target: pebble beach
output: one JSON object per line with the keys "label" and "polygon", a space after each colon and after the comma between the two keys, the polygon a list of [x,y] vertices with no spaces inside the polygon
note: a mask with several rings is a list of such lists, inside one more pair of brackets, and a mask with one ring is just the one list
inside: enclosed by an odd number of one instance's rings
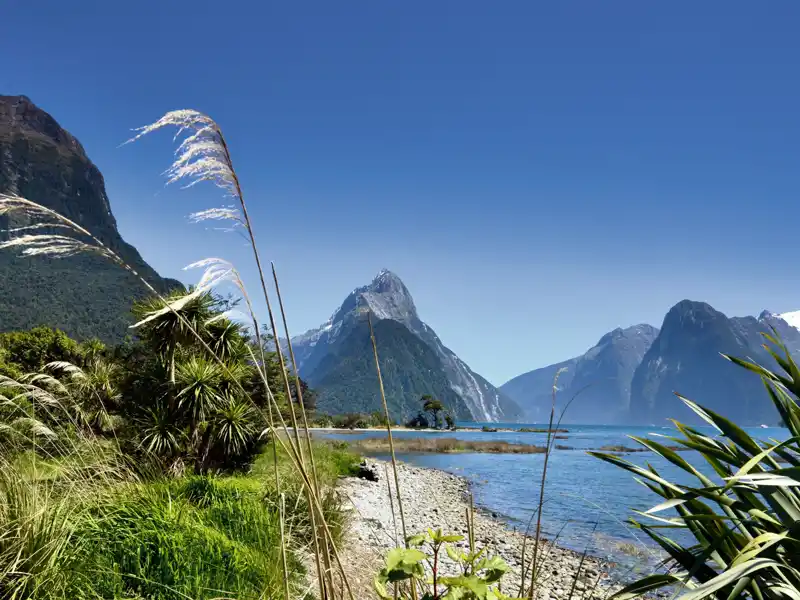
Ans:
{"label": "pebble beach", "polygon": [[[377,598],[372,589],[372,579],[383,564],[383,558],[388,550],[404,543],[391,464],[375,459],[365,459],[365,469],[377,475],[377,481],[355,477],[342,479],[338,487],[342,505],[350,517],[343,550],[350,572],[350,579],[358,598]],[[398,463],[398,473],[407,535],[423,533],[429,529],[442,529],[443,533],[467,535],[466,514],[469,508],[469,488],[466,479],[442,471]],[[540,576],[537,580],[536,597],[542,600],[561,600],[571,597],[586,599],[605,598],[613,592],[615,587],[609,574],[610,564],[590,556],[585,556],[545,541],[539,549]],[[488,546],[490,555],[499,555],[510,565],[510,571],[503,579],[503,592],[513,596],[519,592],[524,534],[511,529],[497,517],[476,507],[474,511],[475,539],[476,547]],[[456,574],[454,563],[445,556],[440,571],[445,574]],[[529,536],[526,546],[526,562],[530,564],[533,542]],[[469,547],[466,539],[456,544],[465,550]]]}

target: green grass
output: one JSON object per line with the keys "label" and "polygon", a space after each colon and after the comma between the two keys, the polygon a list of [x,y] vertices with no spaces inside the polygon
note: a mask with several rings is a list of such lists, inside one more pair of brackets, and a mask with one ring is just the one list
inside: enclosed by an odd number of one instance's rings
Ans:
{"label": "green grass", "polygon": [[[233,596],[240,598],[274,597],[280,594],[281,586],[279,517],[277,511],[262,500],[257,486],[245,479],[215,480],[209,477],[174,482],[146,484],[123,490],[120,499],[99,508],[96,517],[79,533],[93,542],[87,561],[88,568],[97,570],[96,590],[104,597],[119,597],[123,594],[133,594],[148,598],[169,600],[189,597],[199,599]],[[304,572],[299,563],[294,559],[290,569],[296,580]]]}
{"label": "green grass", "polygon": [[[0,465],[0,598],[95,599],[145,598],[153,600],[232,598],[273,598],[282,597],[279,500],[271,467],[270,447],[247,475],[219,477],[211,475],[141,481],[121,470],[74,466],[62,457],[58,462],[34,461],[29,457]],[[285,455],[279,454],[282,492],[286,498],[285,524],[288,541],[288,566],[296,598],[302,596],[305,569],[297,553],[312,544],[307,507],[301,484]],[[320,477],[328,488],[341,475],[351,474],[359,459],[340,446],[315,444],[314,457]],[[335,537],[340,538],[344,519],[332,492],[323,495],[323,508]]]}

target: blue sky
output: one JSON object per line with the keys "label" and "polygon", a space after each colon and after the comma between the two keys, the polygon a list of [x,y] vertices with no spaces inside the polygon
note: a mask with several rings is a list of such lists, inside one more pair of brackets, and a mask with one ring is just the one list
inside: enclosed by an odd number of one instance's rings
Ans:
{"label": "blue sky", "polygon": [[793,2],[532,2],[528,0],[405,2],[211,2],[182,0],[125,2],[11,2],[3,8],[1,94],[26,94],[77,136],[105,175],[109,196],[123,236],[162,274],[194,282],[180,267],[205,256],[221,256],[237,263],[252,288],[257,285],[248,250],[239,238],[188,224],[187,213],[220,204],[216,190],[165,188],[160,174],[171,160],[171,135],[159,135],[119,148],[132,129],[176,108],[197,108],[215,117],[228,137],[265,256],[278,264],[292,328],[297,333],[322,323],[353,288],[367,282],[384,266],[398,273],[410,288],[422,318],[477,371],[498,384],[519,373],[582,353],[611,328],[643,322],[659,325],[669,307],[684,298],[703,300],[731,315],[800,309],[800,280],[796,273],[800,236],[795,235],[800,177],[800,35],[800,4]]}

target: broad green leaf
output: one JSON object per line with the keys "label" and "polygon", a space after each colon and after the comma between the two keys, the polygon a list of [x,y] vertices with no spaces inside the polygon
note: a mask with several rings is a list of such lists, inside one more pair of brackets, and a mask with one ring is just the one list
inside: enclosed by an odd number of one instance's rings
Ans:
{"label": "broad green leaf", "polygon": [[643,595],[653,590],[666,586],[677,584],[683,585],[680,577],[676,574],[654,574],[645,577],[624,587],[620,590],[611,596],[609,600],[629,600]]}
{"label": "broad green leaf", "polygon": [[419,563],[427,557],[425,553],[412,548],[407,549],[401,548],[396,548],[389,551],[386,558],[386,569],[389,574],[390,580],[398,571],[408,575],[418,575],[422,569]]}
{"label": "broad green leaf", "polygon": [[758,556],[761,552],[782,541],[788,537],[788,530],[779,534],[769,533],[771,532],[764,533],[751,540],[741,551],[739,555],[732,561],[732,566],[744,563]]}
{"label": "broad green leaf", "polygon": [[506,562],[498,556],[492,556],[494,557],[484,559],[474,566],[475,571],[485,571],[483,578],[487,583],[493,583],[499,580],[507,572],[509,568]]}
{"label": "broad green leaf", "polygon": [[771,559],[761,558],[752,560],[734,567],[723,572],[692,590],[680,596],[680,600],[699,600],[709,596],[744,577],[762,569],[773,567],[779,570],[785,566]]}
{"label": "broad green leaf", "polygon": [[465,556],[464,554],[457,552],[454,548],[450,546],[445,547],[446,552],[450,559],[458,563],[462,562]]}
{"label": "broad green leaf", "polygon": [[[746,475],[756,466],[770,454],[776,450],[797,442],[800,441],[800,437],[791,437],[783,442],[765,449],[754,456],[731,477],[729,483],[725,488],[726,490],[733,486],[735,481]],[[799,476],[800,474],[800,467],[792,467]]]}
{"label": "broad green leaf", "polygon": [[409,536],[405,539],[408,546],[416,547],[420,546],[424,543],[426,538],[424,534],[418,534]]}
{"label": "broad green leaf", "polygon": [[726,418],[686,398],[679,396],[682,401],[700,416],[706,420],[740,447],[751,454],[758,454],[761,449],[748,434],[734,423]]}
{"label": "broad green leaf", "polygon": [[488,595],[488,585],[475,575],[466,576],[462,576],[441,578],[441,583],[449,587],[462,587],[471,592],[480,600],[485,600]]}

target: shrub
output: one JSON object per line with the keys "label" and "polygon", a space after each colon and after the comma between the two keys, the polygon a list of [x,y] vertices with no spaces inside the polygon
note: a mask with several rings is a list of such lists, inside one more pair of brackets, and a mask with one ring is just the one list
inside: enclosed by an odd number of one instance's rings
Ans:
{"label": "shrub", "polygon": [[[457,598],[464,600],[493,599],[508,599],[499,591],[499,582],[508,570],[508,565],[498,556],[487,557],[485,548],[477,550],[471,535],[470,550],[464,553],[451,545],[462,540],[463,536],[442,534],[441,530],[436,531],[428,530],[427,534],[414,535],[407,538],[407,548],[396,548],[389,551],[385,560],[385,566],[374,580],[375,590],[382,600],[418,598],[416,588],[420,585],[424,591],[422,599]],[[445,556],[454,564],[453,572],[444,574],[442,568]],[[426,573],[425,562],[430,566],[430,577]]]}

